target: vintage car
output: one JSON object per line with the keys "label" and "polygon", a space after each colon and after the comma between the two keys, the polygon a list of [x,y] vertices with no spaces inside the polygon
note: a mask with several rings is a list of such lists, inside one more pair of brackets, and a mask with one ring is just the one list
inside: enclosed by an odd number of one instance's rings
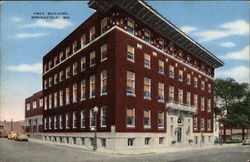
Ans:
{"label": "vintage car", "polygon": [[15,140],[16,137],[18,132],[17,131],[13,131],[8,134],[8,139],[11,140]]}
{"label": "vintage car", "polygon": [[28,135],[26,133],[18,132],[15,139],[17,141],[28,141]]}
{"label": "vintage car", "polygon": [[250,145],[250,138],[246,138],[242,143],[242,145]]}

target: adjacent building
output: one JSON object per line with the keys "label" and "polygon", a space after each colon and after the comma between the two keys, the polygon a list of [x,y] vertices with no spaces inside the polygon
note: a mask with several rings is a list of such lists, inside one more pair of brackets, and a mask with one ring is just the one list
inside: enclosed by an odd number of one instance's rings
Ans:
{"label": "adjacent building", "polygon": [[[94,139],[95,126],[97,126],[97,148],[115,152],[132,152],[138,150],[149,151],[153,149],[181,146],[197,146],[213,144],[214,140],[213,131],[214,79],[214,69],[223,66],[223,62],[186,35],[143,1],[116,0],[90,0],[89,7],[97,11],[47,54],[43,58],[43,89],[44,107],[43,118],[44,140],[81,145],[92,150]],[[96,116],[94,106],[99,108]]]}
{"label": "adjacent building", "polygon": [[44,92],[40,91],[31,96],[31,97],[25,99],[25,131],[30,134],[31,137],[37,134],[37,133],[41,133],[43,129],[43,93]]}

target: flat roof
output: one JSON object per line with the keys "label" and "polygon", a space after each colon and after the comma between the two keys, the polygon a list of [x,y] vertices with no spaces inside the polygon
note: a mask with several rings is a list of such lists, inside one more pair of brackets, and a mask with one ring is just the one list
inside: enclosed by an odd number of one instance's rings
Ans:
{"label": "flat roof", "polygon": [[90,0],[88,4],[90,8],[94,9],[99,12],[104,13],[108,11],[111,8],[116,5],[130,13],[132,15],[136,17],[143,22],[148,25],[155,30],[158,31],[166,37],[178,45],[182,48],[186,50],[192,55],[198,58],[205,63],[213,67],[213,68],[217,68],[222,66],[225,64],[221,60],[214,55],[198,43],[192,39],[184,33],[169,21],[163,16],[145,2],[141,0]]}

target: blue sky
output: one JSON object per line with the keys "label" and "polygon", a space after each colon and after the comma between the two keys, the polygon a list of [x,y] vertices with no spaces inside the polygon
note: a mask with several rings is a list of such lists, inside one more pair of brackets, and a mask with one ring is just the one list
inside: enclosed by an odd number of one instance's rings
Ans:
{"label": "blue sky", "polygon": [[[8,1],[1,3],[1,77],[0,120],[10,120],[12,117],[15,121],[24,119],[24,99],[41,90],[42,84],[41,79],[42,57],[83,22],[95,11],[89,8],[86,1],[66,2],[68,1],[37,2],[33,1],[29,2],[14,2]],[[235,2],[231,1],[225,2],[194,1],[190,2],[186,1],[175,1],[169,2],[157,1],[147,2],[166,18],[215,55],[225,62],[225,66],[216,70],[216,77],[233,77],[239,82],[249,82],[249,2]],[[35,12],[67,12],[69,19],[52,20],[50,19],[31,19]]]}

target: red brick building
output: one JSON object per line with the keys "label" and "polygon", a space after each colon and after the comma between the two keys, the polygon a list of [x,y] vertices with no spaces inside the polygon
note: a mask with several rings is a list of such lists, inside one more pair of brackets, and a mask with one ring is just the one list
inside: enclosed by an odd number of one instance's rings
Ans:
{"label": "red brick building", "polygon": [[94,107],[98,106],[97,123],[97,146],[103,150],[130,151],[144,149],[149,150],[173,146],[209,144],[213,144],[213,121],[214,69],[223,65],[222,61],[191,39],[144,2],[124,0],[119,1],[103,1],[91,0],[89,6],[97,11],[47,54],[43,58],[44,129],[44,139],[63,143],[80,144],[90,149],[93,144],[95,121]]}
{"label": "red brick building", "polygon": [[42,132],[43,128],[43,93],[44,92],[40,91],[34,94],[30,97],[25,99],[25,118],[26,132],[29,133],[38,133]]}

